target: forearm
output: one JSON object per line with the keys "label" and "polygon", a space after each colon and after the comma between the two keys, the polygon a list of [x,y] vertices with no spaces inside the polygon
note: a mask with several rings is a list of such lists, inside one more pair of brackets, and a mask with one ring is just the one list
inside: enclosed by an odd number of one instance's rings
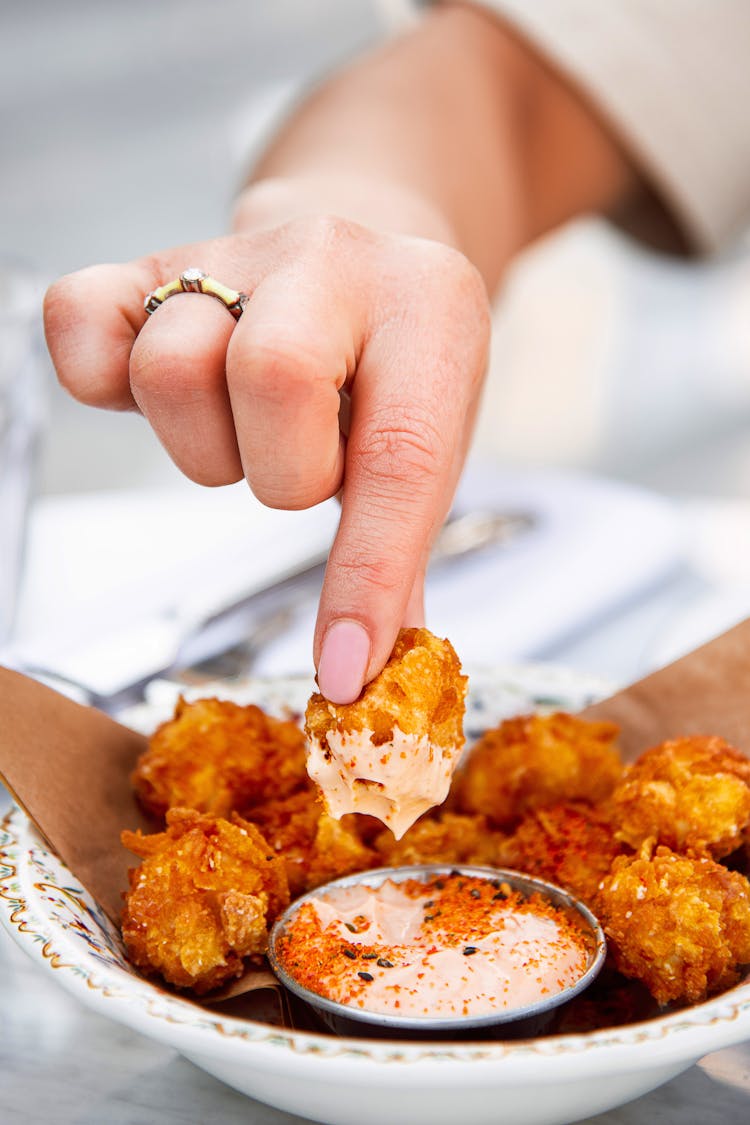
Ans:
{"label": "forearm", "polygon": [[420,235],[448,243],[463,252],[479,268],[492,291],[511,256],[526,243],[562,221],[586,211],[612,212],[638,190],[637,179],[603,126],[583,103],[498,21],[470,7],[450,6],[433,11],[414,32],[361,60],[328,81],[291,117],[257,165],[251,184],[238,203],[235,223],[240,230],[302,214],[333,213],[377,229]]}

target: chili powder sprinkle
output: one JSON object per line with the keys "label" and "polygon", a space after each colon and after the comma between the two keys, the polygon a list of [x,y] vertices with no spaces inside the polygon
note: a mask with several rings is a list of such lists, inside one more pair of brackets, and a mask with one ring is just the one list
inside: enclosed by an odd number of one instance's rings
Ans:
{"label": "chili powder sprinkle", "polygon": [[[301,904],[280,936],[275,949],[281,966],[301,985],[319,996],[373,1012],[425,1017],[477,1015],[523,1006],[568,988],[588,969],[590,946],[587,936],[569,914],[539,895],[524,896],[504,882],[453,872],[431,880],[408,879],[399,883],[389,878],[376,888],[358,884],[330,889]],[[367,972],[358,966],[361,960],[368,961]],[[356,918],[355,933],[350,922]]]}

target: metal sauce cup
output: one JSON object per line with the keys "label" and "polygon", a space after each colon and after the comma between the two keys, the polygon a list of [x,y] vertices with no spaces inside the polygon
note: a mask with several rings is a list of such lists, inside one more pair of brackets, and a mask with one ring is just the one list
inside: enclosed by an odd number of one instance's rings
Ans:
{"label": "metal sauce cup", "polygon": [[[480,866],[450,865],[415,865],[370,870],[343,877],[318,888],[295,900],[277,920],[270,933],[268,956],[274,972],[286,989],[305,1003],[330,1030],[344,1036],[359,1035],[409,1039],[504,1038],[528,1037],[540,1034],[551,1021],[559,1007],[568,1003],[592,983],[602,968],[606,957],[606,940],[599,922],[584,904],[562,889],[544,881],[511,870]],[[588,951],[587,968],[574,983],[554,994],[522,1007],[506,1008],[476,1016],[419,1017],[367,1011],[323,997],[303,986],[283,966],[277,952],[280,940],[302,905],[336,889],[360,885],[376,888],[388,880],[398,883],[409,879],[429,880],[452,874],[477,877],[489,881],[500,880],[525,897],[536,894],[561,911],[579,928]]]}

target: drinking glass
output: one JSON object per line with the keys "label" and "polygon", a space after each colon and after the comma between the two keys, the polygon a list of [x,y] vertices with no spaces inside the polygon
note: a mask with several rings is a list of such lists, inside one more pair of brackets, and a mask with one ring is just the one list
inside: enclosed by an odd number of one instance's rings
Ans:
{"label": "drinking glass", "polygon": [[44,377],[48,364],[43,339],[41,308],[44,285],[40,274],[24,263],[0,256],[0,646],[11,638],[17,611],[28,511],[32,492],[37,451],[44,413]]}

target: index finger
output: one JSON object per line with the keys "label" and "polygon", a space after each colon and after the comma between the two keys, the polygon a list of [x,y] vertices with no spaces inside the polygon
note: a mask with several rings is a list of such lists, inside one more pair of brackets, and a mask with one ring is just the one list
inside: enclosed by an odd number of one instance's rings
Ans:
{"label": "index finger", "polygon": [[326,570],[316,631],[315,648],[320,692],[334,703],[348,703],[356,699],[365,683],[380,671],[389,656],[398,631],[414,603],[413,587],[424,567],[432,543],[450,507],[470,437],[474,403],[484,372],[485,340],[481,330],[473,341],[451,353],[443,333],[434,341],[431,318],[416,335],[411,325],[386,329],[364,349],[353,388],[350,430],[347,444],[341,521]]}

